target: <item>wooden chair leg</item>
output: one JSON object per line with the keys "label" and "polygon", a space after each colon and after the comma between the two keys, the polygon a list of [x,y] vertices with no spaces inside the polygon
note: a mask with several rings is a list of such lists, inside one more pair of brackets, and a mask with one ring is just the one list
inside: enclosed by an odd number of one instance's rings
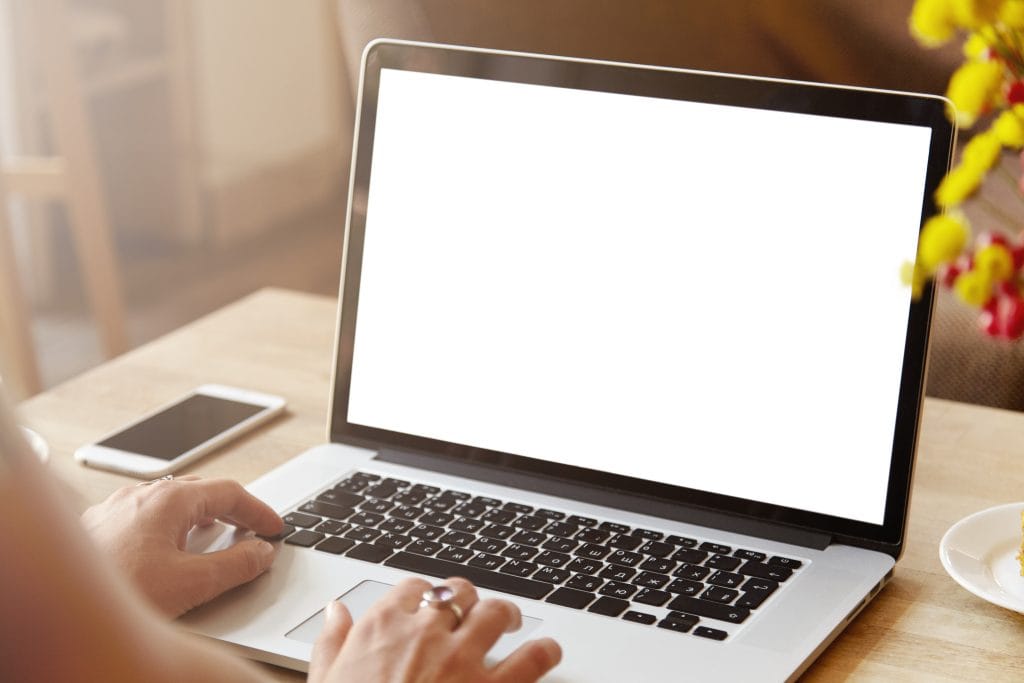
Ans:
{"label": "wooden chair leg", "polygon": [[27,302],[20,281],[14,253],[14,245],[7,216],[9,208],[3,186],[3,179],[0,173],[0,374],[8,390],[16,400],[26,398],[41,390],[41,383]]}
{"label": "wooden chair leg", "polygon": [[102,346],[108,356],[118,355],[128,348],[120,280],[114,249],[114,241],[106,206],[83,93],[77,73],[65,0],[33,0],[30,4],[33,11],[32,24],[39,39],[36,44],[40,52],[40,64],[46,84],[46,99],[51,117],[54,137],[58,154],[66,163],[66,202],[87,296],[96,320]]}

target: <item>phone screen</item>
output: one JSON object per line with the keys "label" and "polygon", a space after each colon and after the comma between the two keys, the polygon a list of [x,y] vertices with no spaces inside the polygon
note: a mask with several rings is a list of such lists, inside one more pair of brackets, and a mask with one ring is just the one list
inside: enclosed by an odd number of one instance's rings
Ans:
{"label": "phone screen", "polygon": [[172,460],[252,416],[266,409],[266,407],[202,394],[193,394],[180,402],[102,441],[98,445],[166,460]]}

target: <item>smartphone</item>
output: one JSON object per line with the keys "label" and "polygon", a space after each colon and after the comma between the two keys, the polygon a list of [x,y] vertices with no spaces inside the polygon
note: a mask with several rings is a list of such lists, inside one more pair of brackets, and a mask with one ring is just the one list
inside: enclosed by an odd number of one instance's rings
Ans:
{"label": "smartphone", "polygon": [[230,440],[265,422],[283,410],[286,401],[281,397],[220,385],[209,384],[201,386],[182,398],[164,406],[92,444],[81,447],[73,454],[76,460],[86,465],[145,478],[152,478],[166,475],[210,452]]}

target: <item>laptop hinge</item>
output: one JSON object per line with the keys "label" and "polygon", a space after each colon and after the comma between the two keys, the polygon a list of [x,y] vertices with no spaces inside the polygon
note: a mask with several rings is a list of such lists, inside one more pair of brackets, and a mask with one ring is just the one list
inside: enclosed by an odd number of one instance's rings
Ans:
{"label": "laptop hinge", "polygon": [[778,524],[768,521],[719,512],[672,502],[555,478],[544,477],[476,463],[461,462],[428,454],[392,449],[381,449],[376,457],[382,461],[521,489],[673,520],[772,540],[819,550],[826,549],[833,539],[829,534]]}

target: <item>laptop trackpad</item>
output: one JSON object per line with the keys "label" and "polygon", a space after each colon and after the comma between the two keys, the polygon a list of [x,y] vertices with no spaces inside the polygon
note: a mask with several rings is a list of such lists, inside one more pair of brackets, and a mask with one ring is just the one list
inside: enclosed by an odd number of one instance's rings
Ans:
{"label": "laptop trackpad", "polygon": [[[355,622],[381,597],[393,587],[380,582],[367,580],[360,583],[339,598],[349,610]],[[528,639],[529,635],[542,623],[541,619],[522,615],[522,628],[515,632],[504,634],[488,653],[488,660],[497,661],[507,656]],[[324,624],[324,610],[322,609],[285,634],[290,638],[311,644],[314,643]]]}

